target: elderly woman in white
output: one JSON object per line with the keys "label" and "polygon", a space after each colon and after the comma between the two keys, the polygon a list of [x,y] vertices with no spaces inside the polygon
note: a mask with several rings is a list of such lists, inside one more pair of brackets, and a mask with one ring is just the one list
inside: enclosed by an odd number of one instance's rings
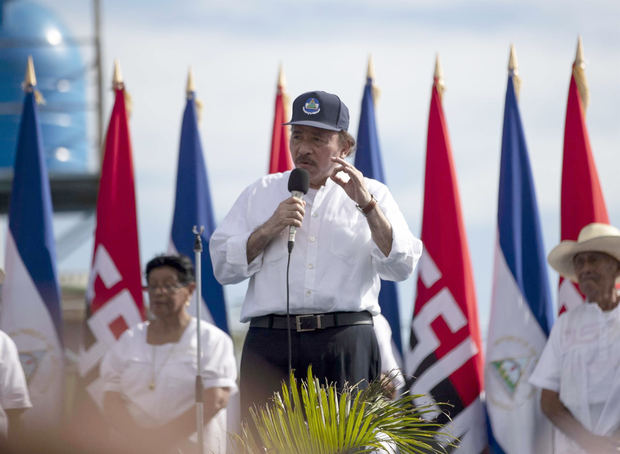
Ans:
{"label": "elderly woman in white", "polygon": [[[185,311],[195,286],[193,265],[186,256],[158,256],[148,263],[146,269],[147,287],[153,320],[138,324],[125,332],[105,357],[100,368],[104,383],[104,414],[125,447],[132,446],[135,452],[164,453],[197,452],[196,438],[195,381],[197,374],[197,321]],[[202,355],[202,367],[201,374],[204,387],[204,453],[223,454],[226,449],[226,416],[225,409],[230,394],[236,390],[236,365],[231,338],[215,326],[202,321],[200,328]]]}
{"label": "elderly woman in white", "polygon": [[555,454],[592,454],[620,452],[620,311],[618,294],[615,285],[620,276],[620,230],[605,224],[594,223],[586,226],[581,231],[577,241],[564,241],[550,252],[548,259],[550,265],[564,277],[578,282],[581,292],[585,294],[587,302],[561,315],[555,324],[539,361],[530,379],[531,383],[541,388],[541,408],[555,426]]}

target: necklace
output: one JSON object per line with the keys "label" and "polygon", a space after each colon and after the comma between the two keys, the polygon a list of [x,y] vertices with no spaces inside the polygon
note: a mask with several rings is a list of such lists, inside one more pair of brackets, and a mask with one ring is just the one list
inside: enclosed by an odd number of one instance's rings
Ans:
{"label": "necklace", "polygon": [[158,377],[175,350],[179,342],[175,342],[169,350],[167,355],[158,370],[156,370],[156,351],[155,345],[152,345],[152,358],[153,356],[152,364],[152,368],[151,381],[148,387],[151,391],[155,390],[157,377]]}
{"label": "necklace", "polygon": [[[173,344],[169,350],[167,355],[162,363],[158,369],[156,369],[156,344],[151,344],[152,348],[152,367],[151,380],[148,387],[151,391],[155,390],[156,384],[156,380],[166,365],[168,361],[173,354],[177,346],[181,342],[181,338],[182,338],[189,323],[187,323],[183,328],[180,333],[180,335],[176,341],[171,343]],[[162,344],[157,345],[166,345],[166,343]]]}

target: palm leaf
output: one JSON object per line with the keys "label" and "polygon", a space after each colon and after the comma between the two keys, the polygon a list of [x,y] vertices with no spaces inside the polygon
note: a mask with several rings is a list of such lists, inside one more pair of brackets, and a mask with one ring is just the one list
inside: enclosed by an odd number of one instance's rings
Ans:
{"label": "palm leaf", "polygon": [[394,452],[385,447],[388,442],[404,454],[448,452],[435,440],[439,436],[452,442],[449,446],[455,446],[456,439],[448,434],[439,432],[440,426],[423,418],[434,409],[429,406],[415,406],[415,400],[424,396],[405,394],[394,400],[389,399],[384,395],[390,377],[368,383],[346,384],[340,392],[334,384],[321,384],[309,366],[306,380],[298,381],[291,372],[288,384],[283,381],[281,392],[275,392],[270,402],[262,406],[254,406],[250,412],[255,431],[251,430],[247,422],[243,423],[241,433],[233,435],[234,452],[249,454],[265,453],[272,454],[356,454],[376,452]]}

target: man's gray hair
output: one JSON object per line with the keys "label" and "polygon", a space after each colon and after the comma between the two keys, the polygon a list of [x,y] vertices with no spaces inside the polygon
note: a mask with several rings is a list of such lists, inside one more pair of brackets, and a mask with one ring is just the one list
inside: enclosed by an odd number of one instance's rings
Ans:
{"label": "man's gray hair", "polygon": [[356,140],[348,131],[342,130],[338,132],[339,136],[340,145],[343,146],[348,146],[349,148],[349,154],[353,153],[355,151],[356,147]]}

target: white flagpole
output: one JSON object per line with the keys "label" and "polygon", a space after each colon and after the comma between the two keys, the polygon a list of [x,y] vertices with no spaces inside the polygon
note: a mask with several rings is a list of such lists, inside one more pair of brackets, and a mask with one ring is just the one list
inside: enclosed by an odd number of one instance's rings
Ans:
{"label": "white flagpole", "polygon": [[199,448],[199,453],[204,454],[204,448],[203,431],[204,423],[204,391],[201,373],[202,368],[201,353],[201,334],[200,330],[201,318],[200,312],[202,303],[201,261],[202,246],[201,235],[204,231],[204,225],[199,228],[195,225],[192,230],[195,237],[194,244],[195,264],[196,293],[197,291],[196,306],[197,330],[197,372],[195,384],[196,419],[197,437]]}

